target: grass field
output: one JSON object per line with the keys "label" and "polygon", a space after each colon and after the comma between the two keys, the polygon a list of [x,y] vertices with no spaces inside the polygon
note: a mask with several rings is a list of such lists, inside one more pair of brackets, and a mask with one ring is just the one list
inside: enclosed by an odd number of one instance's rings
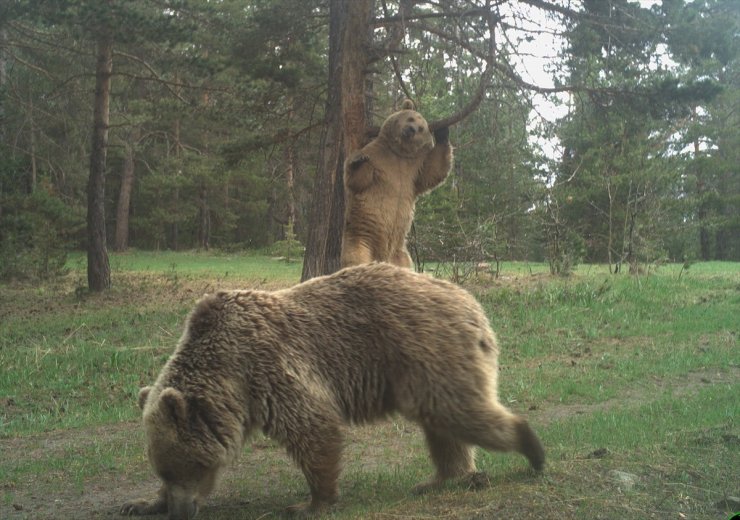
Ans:
{"label": "grass field", "polygon": [[[548,464],[542,476],[531,473],[520,456],[479,452],[479,466],[489,475],[491,487],[476,491],[451,487],[420,498],[409,495],[409,489],[432,472],[418,428],[402,420],[348,430],[341,499],[331,518],[629,518],[728,518],[740,505],[731,498],[740,496],[740,352],[737,345],[740,319],[740,263],[699,263],[684,271],[680,265],[665,265],[645,276],[610,275],[603,266],[581,266],[570,279],[551,278],[543,264],[504,264],[498,280],[484,274],[465,283],[483,304],[501,341],[500,397],[511,409],[528,417],[548,450]],[[0,519],[113,518],[123,500],[155,493],[158,484],[146,461],[135,395],[139,387],[152,382],[178,340],[185,315],[202,294],[218,288],[250,287],[270,289],[292,285],[300,278],[300,266],[260,256],[139,252],[112,256],[113,288],[103,295],[89,295],[85,289],[84,256],[72,256],[65,278],[45,285],[0,285]],[[305,498],[307,488],[300,473],[270,440],[256,435],[197,517],[201,519],[274,518],[284,507]]]}

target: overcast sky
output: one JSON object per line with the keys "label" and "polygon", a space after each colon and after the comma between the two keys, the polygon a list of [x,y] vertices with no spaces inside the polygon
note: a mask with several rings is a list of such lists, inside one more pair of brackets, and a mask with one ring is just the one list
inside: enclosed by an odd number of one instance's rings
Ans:
{"label": "overcast sky", "polygon": [[[524,4],[510,4],[511,11],[503,15],[517,17],[517,25],[526,30],[532,31],[530,35],[535,37],[530,41],[523,40],[516,42],[517,57],[514,64],[522,79],[537,86],[546,88],[554,86],[553,75],[556,67],[560,60],[559,56],[565,44],[564,39],[558,35],[563,29],[559,19],[547,16],[544,11]],[[536,94],[533,99],[534,109],[530,116],[530,126],[534,126],[538,122],[540,117],[551,122],[566,115],[567,111],[566,103],[568,95],[564,93],[556,96],[564,103],[557,105],[542,95]],[[549,157],[554,158],[557,154],[557,142],[549,142],[538,140]],[[639,4],[644,8],[649,8],[661,0],[639,0]]]}

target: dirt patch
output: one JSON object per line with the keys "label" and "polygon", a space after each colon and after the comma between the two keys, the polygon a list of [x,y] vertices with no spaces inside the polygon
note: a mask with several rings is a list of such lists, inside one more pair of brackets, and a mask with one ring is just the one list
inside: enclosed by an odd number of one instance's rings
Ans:
{"label": "dirt patch", "polygon": [[[104,469],[76,484],[66,481],[68,469],[60,468],[58,475],[35,475],[23,481],[0,483],[4,498],[0,505],[0,519],[57,519],[61,518],[104,519],[117,518],[120,505],[131,498],[152,496],[158,488],[157,480],[142,460],[132,467]],[[258,437],[250,441],[246,454],[228,469],[221,484],[200,514],[198,518],[251,518],[255,511],[260,512],[259,517],[273,518],[276,511],[296,500],[306,490],[301,475],[290,462],[282,449],[270,440]],[[353,473],[371,473],[382,468],[407,467],[425,456],[423,436],[417,426],[401,419],[372,426],[348,429],[346,438],[344,478],[350,480]],[[669,391],[675,396],[688,396],[709,385],[724,384],[736,381],[740,375],[740,368],[730,367],[724,371],[709,370],[690,373],[684,377],[671,379],[658,378],[625,391],[620,398],[589,405],[547,405],[544,409],[524,412],[535,427],[598,411],[639,406],[660,392]],[[138,422],[104,426],[83,430],[56,431],[45,434],[18,438],[0,439],[0,450],[7,461],[39,460],[97,444],[119,446],[140,436]],[[245,495],[243,480],[252,476],[260,482]],[[293,487],[285,490],[285,474]],[[475,511],[469,511],[462,517],[477,517]],[[450,512],[451,518],[461,517],[459,512]]]}
{"label": "dirt patch", "polygon": [[740,367],[729,366],[725,371],[707,370],[691,372],[679,378],[662,378],[655,376],[651,380],[626,389],[622,391],[620,397],[593,404],[572,404],[546,405],[541,409],[530,409],[524,413],[535,423],[544,425],[579,415],[588,414],[622,408],[632,408],[649,401],[655,396],[668,391],[675,397],[682,397],[694,394],[702,388],[714,384],[729,384],[737,381],[740,376]]}
{"label": "dirt patch", "polygon": [[[21,482],[0,484],[5,499],[0,505],[0,519],[58,519],[62,518],[103,519],[120,517],[119,512],[120,505],[133,498],[153,497],[159,486],[159,482],[148,467],[138,467],[129,472],[102,471],[93,478],[85,480],[79,489],[72,484],[66,486],[61,475],[48,478],[38,475]],[[251,504],[251,508],[279,510],[296,500],[303,499],[302,490],[287,492],[280,487],[286,473],[301,487],[305,487],[300,472],[290,461],[282,448],[270,440],[259,436],[248,442],[247,452],[227,469],[219,486],[198,518],[229,517],[245,504]],[[423,440],[419,428],[403,419],[376,425],[349,429],[346,433],[344,459],[344,476],[357,472],[373,472],[381,466],[400,465],[410,462],[423,450]],[[42,435],[0,440],[1,453],[27,460],[49,458],[71,449],[79,450],[86,444],[120,444],[122,440],[138,437],[140,425],[136,423],[123,423],[85,430],[57,431]],[[257,476],[264,484],[258,494],[247,499],[236,492],[245,476],[255,473],[255,468],[266,468],[266,474]]]}
{"label": "dirt patch", "polygon": [[0,298],[0,321],[7,318],[20,315],[31,319],[35,316],[52,315],[58,313],[82,312],[90,308],[99,309],[114,308],[122,306],[148,308],[163,305],[188,308],[203,295],[217,290],[230,288],[274,290],[290,286],[289,282],[277,280],[267,280],[251,277],[230,277],[226,279],[186,274],[161,274],[137,272],[118,272],[112,289],[101,293],[89,293],[86,288],[86,284],[76,272],[60,278],[51,283],[31,290],[26,285],[6,285],[2,287],[2,294]]}

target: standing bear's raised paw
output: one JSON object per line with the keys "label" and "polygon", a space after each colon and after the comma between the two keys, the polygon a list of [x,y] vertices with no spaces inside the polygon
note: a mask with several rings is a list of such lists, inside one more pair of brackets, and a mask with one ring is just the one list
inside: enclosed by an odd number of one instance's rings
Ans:
{"label": "standing bear's raised paw", "polygon": [[433,134],[435,140],[435,144],[440,145],[444,145],[449,143],[449,127],[442,127],[434,130]]}

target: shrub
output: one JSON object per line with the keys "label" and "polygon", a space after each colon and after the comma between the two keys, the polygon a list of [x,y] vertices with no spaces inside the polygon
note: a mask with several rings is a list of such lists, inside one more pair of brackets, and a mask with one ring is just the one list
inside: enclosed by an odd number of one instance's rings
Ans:
{"label": "shrub", "polygon": [[19,169],[6,162],[0,166],[0,243],[0,280],[23,279],[46,279],[62,274],[66,262],[70,236],[82,225],[81,216],[52,193],[51,189],[45,186],[39,186],[31,193],[26,193],[22,183],[14,182],[13,176],[17,182]]}

